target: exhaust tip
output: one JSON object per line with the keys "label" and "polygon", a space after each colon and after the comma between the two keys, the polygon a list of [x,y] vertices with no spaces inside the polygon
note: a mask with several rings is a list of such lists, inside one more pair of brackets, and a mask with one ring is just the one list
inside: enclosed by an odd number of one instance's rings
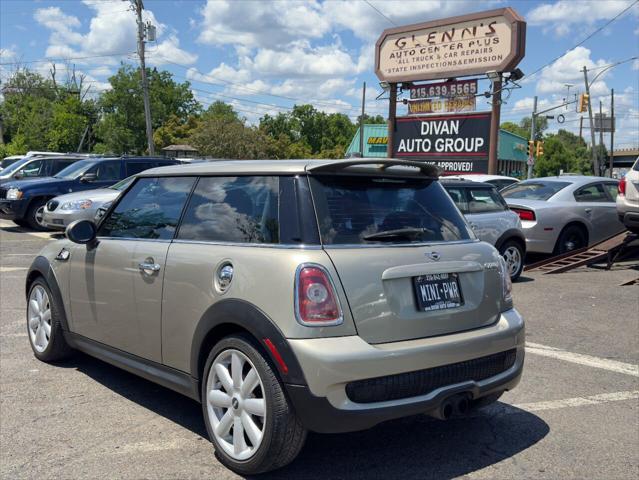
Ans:
{"label": "exhaust tip", "polygon": [[454,407],[452,403],[453,402],[448,401],[443,404],[441,409],[442,417],[443,419],[447,420],[451,418],[454,412]]}

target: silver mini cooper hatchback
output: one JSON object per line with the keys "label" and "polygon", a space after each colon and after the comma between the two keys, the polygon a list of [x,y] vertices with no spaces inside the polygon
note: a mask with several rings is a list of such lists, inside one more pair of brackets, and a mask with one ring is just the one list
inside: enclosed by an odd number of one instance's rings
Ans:
{"label": "silver mini cooper hatchback", "polygon": [[200,401],[206,427],[221,463],[240,474],[256,474],[289,464],[301,450],[307,432],[344,432],[366,429],[383,421],[421,413],[445,419],[493,402],[520,381],[524,359],[524,321],[512,305],[510,279],[503,260],[493,246],[476,239],[429,164],[393,160],[361,159],[350,161],[251,161],[219,162],[159,168],[140,173],[97,223],[79,219],[66,228],[67,239],[50,243],[34,261],[27,276],[28,334],[35,356],[42,361],[57,361],[77,349]]}

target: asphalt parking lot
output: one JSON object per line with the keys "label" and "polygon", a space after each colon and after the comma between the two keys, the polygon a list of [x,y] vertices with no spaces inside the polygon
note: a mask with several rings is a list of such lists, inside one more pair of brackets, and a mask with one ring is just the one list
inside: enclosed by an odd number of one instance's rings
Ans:
{"label": "asphalt parking lot", "polygon": [[[267,478],[381,478],[564,479],[639,479],[639,286],[618,286],[638,276],[639,260],[616,266],[610,271],[586,268],[558,275],[526,274],[514,287],[515,303],[527,321],[527,353],[524,377],[519,387],[503,396],[499,404],[465,418],[444,422],[421,416],[386,423],[368,431],[339,435],[310,434],[301,454],[293,464]],[[56,366],[38,362],[30,352],[25,323],[24,276],[33,257],[50,239],[48,234],[25,233],[8,222],[0,221],[0,476],[5,479],[24,478],[159,478],[238,478],[218,463],[206,435],[198,403],[82,354]]]}

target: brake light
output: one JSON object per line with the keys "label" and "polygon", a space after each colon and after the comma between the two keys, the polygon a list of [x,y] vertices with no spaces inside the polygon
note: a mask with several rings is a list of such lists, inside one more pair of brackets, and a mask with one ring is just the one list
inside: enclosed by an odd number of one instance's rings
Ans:
{"label": "brake light", "polygon": [[522,209],[516,208],[511,208],[511,210],[518,214],[518,215],[522,221],[535,221],[536,219],[535,213],[531,210]]}
{"label": "brake light", "polygon": [[299,323],[306,326],[321,326],[338,325],[343,322],[342,310],[329,274],[322,266],[315,264],[303,264],[298,267],[295,282],[295,309],[296,317]]}
{"label": "brake light", "polygon": [[626,177],[624,176],[620,181],[618,185],[618,191],[619,195],[625,195],[626,191]]}

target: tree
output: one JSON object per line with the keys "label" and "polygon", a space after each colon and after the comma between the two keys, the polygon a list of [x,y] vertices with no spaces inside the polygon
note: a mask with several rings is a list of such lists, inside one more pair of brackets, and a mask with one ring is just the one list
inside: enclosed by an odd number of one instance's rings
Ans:
{"label": "tree", "polygon": [[[103,117],[97,129],[99,137],[107,150],[116,153],[141,153],[146,151],[147,145],[142,90],[139,69],[135,69],[129,65],[122,65],[116,74],[108,79],[112,88],[103,93],[99,103],[103,113]],[[201,106],[194,98],[189,82],[175,83],[170,72],[148,69],[149,94],[151,105],[152,123],[154,130],[159,128],[173,116],[177,117],[179,122],[186,122],[190,116],[200,112]]]}
{"label": "tree", "polygon": [[[513,122],[505,122],[500,125],[500,128],[525,138],[530,138],[531,130],[531,117],[523,117],[518,124]],[[548,127],[548,120],[543,116],[537,116],[536,121],[535,140],[542,140],[544,132]]]}
{"label": "tree", "polygon": [[184,121],[175,115],[171,115],[163,125],[154,131],[154,142],[157,149],[161,149],[169,145],[176,144],[182,144],[187,143],[188,139],[193,133],[199,124],[199,117],[194,115],[190,116]]}
{"label": "tree", "polygon": [[24,153],[28,150],[42,150],[75,151],[86,128],[97,115],[97,109],[94,101],[83,99],[82,87],[73,78],[62,84],[58,83],[27,70],[19,70],[7,80],[2,90],[4,98],[0,106],[0,115],[3,119],[6,145],[6,151],[13,153]]}
{"label": "tree", "polygon": [[[387,122],[385,118],[381,115],[369,116],[368,114],[364,114],[364,123],[367,124],[386,124]],[[361,115],[359,115],[356,121],[356,125],[359,125]]]}

